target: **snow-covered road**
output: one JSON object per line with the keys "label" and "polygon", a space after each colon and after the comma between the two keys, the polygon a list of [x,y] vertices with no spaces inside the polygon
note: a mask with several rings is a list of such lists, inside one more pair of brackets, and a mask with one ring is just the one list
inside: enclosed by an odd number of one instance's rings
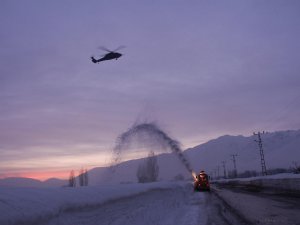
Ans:
{"label": "snow-covered road", "polygon": [[251,192],[235,188],[222,188],[212,185],[213,192],[194,192],[192,182],[152,182],[154,183],[138,184],[100,185],[99,186],[68,188],[26,188],[0,187],[0,225],[107,225],[144,225],[148,224],[155,225],[222,225],[263,224],[267,225],[300,224],[299,211],[300,207],[298,197],[278,196],[271,193],[263,193]]}
{"label": "snow-covered road", "polygon": [[126,225],[172,225],[176,224],[185,225],[221,225],[226,224],[216,211],[218,209],[211,204],[210,193],[194,193],[189,185],[175,189],[159,189],[153,190],[133,196],[112,200],[96,207],[87,207],[64,212],[48,221],[42,224],[49,225]]}
{"label": "snow-covered road", "polygon": [[277,193],[258,191],[254,191],[250,189],[240,187],[236,188],[222,188],[213,186],[214,192],[223,199],[223,201],[230,205],[230,208],[242,217],[245,222],[249,224],[272,225],[300,225],[300,221],[299,210],[300,208],[299,197],[291,195]]}
{"label": "snow-covered road", "polygon": [[192,182],[153,182],[155,183],[139,184],[107,185],[90,187],[76,188],[8,188],[0,187],[0,224],[3,225],[98,225],[116,225],[120,224],[125,225],[171,225],[175,224],[182,225],[214,225],[243,224],[239,222],[233,222],[232,215],[229,207],[221,201],[213,193],[205,192],[194,192]]}

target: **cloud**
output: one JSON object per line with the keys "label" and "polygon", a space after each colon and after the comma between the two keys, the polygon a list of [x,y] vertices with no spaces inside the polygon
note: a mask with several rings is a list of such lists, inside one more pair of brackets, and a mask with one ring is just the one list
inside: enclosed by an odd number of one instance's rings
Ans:
{"label": "cloud", "polygon": [[[299,26],[299,3],[295,2],[283,3],[279,1],[266,2],[256,1],[250,2],[232,1],[224,3],[196,1],[190,3],[174,2],[170,4],[159,2],[143,3],[131,1],[125,5],[109,2],[101,3],[96,1],[89,4],[78,2],[70,5],[66,2],[39,3],[34,0],[25,3],[1,2],[0,13],[1,35],[0,72],[0,153],[6,160],[28,160],[27,156],[37,158],[47,155],[65,157],[71,153],[77,156],[104,151],[113,146],[117,136],[135,121],[144,119],[157,121],[177,139],[189,147],[223,134],[249,134],[255,129],[267,127],[271,129],[294,129],[299,127],[298,118],[300,107],[294,102],[299,96],[300,79],[298,75],[300,51],[299,41],[300,37]],[[89,57],[94,54],[103,54],[96,49],[100,44],[112,49],[121,45],[128,46],[121,52],[125,54],[117,61],[110,61],[96,65],[91,63]]]}

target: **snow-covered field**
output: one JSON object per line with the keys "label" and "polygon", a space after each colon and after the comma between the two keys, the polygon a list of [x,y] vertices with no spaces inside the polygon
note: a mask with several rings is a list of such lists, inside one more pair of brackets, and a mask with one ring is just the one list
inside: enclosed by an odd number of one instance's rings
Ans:
{"label": "snow-covered field", "polygon": [[102,185],[90,187],[62,188],[40,188],[0,187],[0,225],[105,225],[109,224],[116,225],[154,225],[171,225],[175,224],[182,225],[223,225],[234,224],[238,225],[245,224],[281,224],[300,224],[300,217],[298,216],[299,204],[296,198],[283,198],[276,196],[268,196],[257,193],[246,193],[237,189],[233,190],[213,187],[213,193],[205,192],[193,192],[192,182],[156,182],[155,183],[139,184]]}
{"label": "snow-covered field", "polygon": [[208,203],[209,193],[193,193],[191,183],[181,182],[159,182],[147,184],[133,184],[111,185],[76,188],[0,188],[0,225],[36,224],[59,225],[75,225],[120,224],[124,225],[147,224],[160,224],[164,225],[173,224],[222,224],[222,219],[215,215],[215,211]]}
{"label": "snow-covered field", "polygon": [[62,188],[8,188],[0,187],[0,209],[1,215],[0,220],[0,224],[17,224],[22,221],[26,222],[44,220],[58,216],[64,211],[79,210],[88,207],[95,207],[109,201],[134,195],[158,188],[162,190],[165,189],[172,188],[173,185],[177,186],[180,184],[162,183],[150,183],[152,184],[126,185],[106,185],[94,187]]}

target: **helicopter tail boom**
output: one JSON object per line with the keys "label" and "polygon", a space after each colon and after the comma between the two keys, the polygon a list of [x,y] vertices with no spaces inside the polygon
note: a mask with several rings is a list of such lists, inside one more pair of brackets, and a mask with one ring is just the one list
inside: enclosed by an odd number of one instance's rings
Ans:
{"label": "helicopter tail boom", "polygon": [[93,63],[98,63],[102,61],[104,60],[101,58],[97,60],[98,59],[95,59],[92,55],[91,59]]}

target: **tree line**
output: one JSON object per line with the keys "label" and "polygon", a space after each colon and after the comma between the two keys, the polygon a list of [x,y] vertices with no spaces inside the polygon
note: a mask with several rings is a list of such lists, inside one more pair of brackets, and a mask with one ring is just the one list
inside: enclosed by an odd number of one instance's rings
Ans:
{"label": "tree line", "polygon": [[[88,177],[88,173],[87,169],[83,169],[83,167],[79,172],[78,178],[79,184],[79,186],[88,186],[89,181]],[[69,179],[68,182],[68,186],[71,187],[76,187],[76,178],[74,170],[73,169],[70,173]]]}

